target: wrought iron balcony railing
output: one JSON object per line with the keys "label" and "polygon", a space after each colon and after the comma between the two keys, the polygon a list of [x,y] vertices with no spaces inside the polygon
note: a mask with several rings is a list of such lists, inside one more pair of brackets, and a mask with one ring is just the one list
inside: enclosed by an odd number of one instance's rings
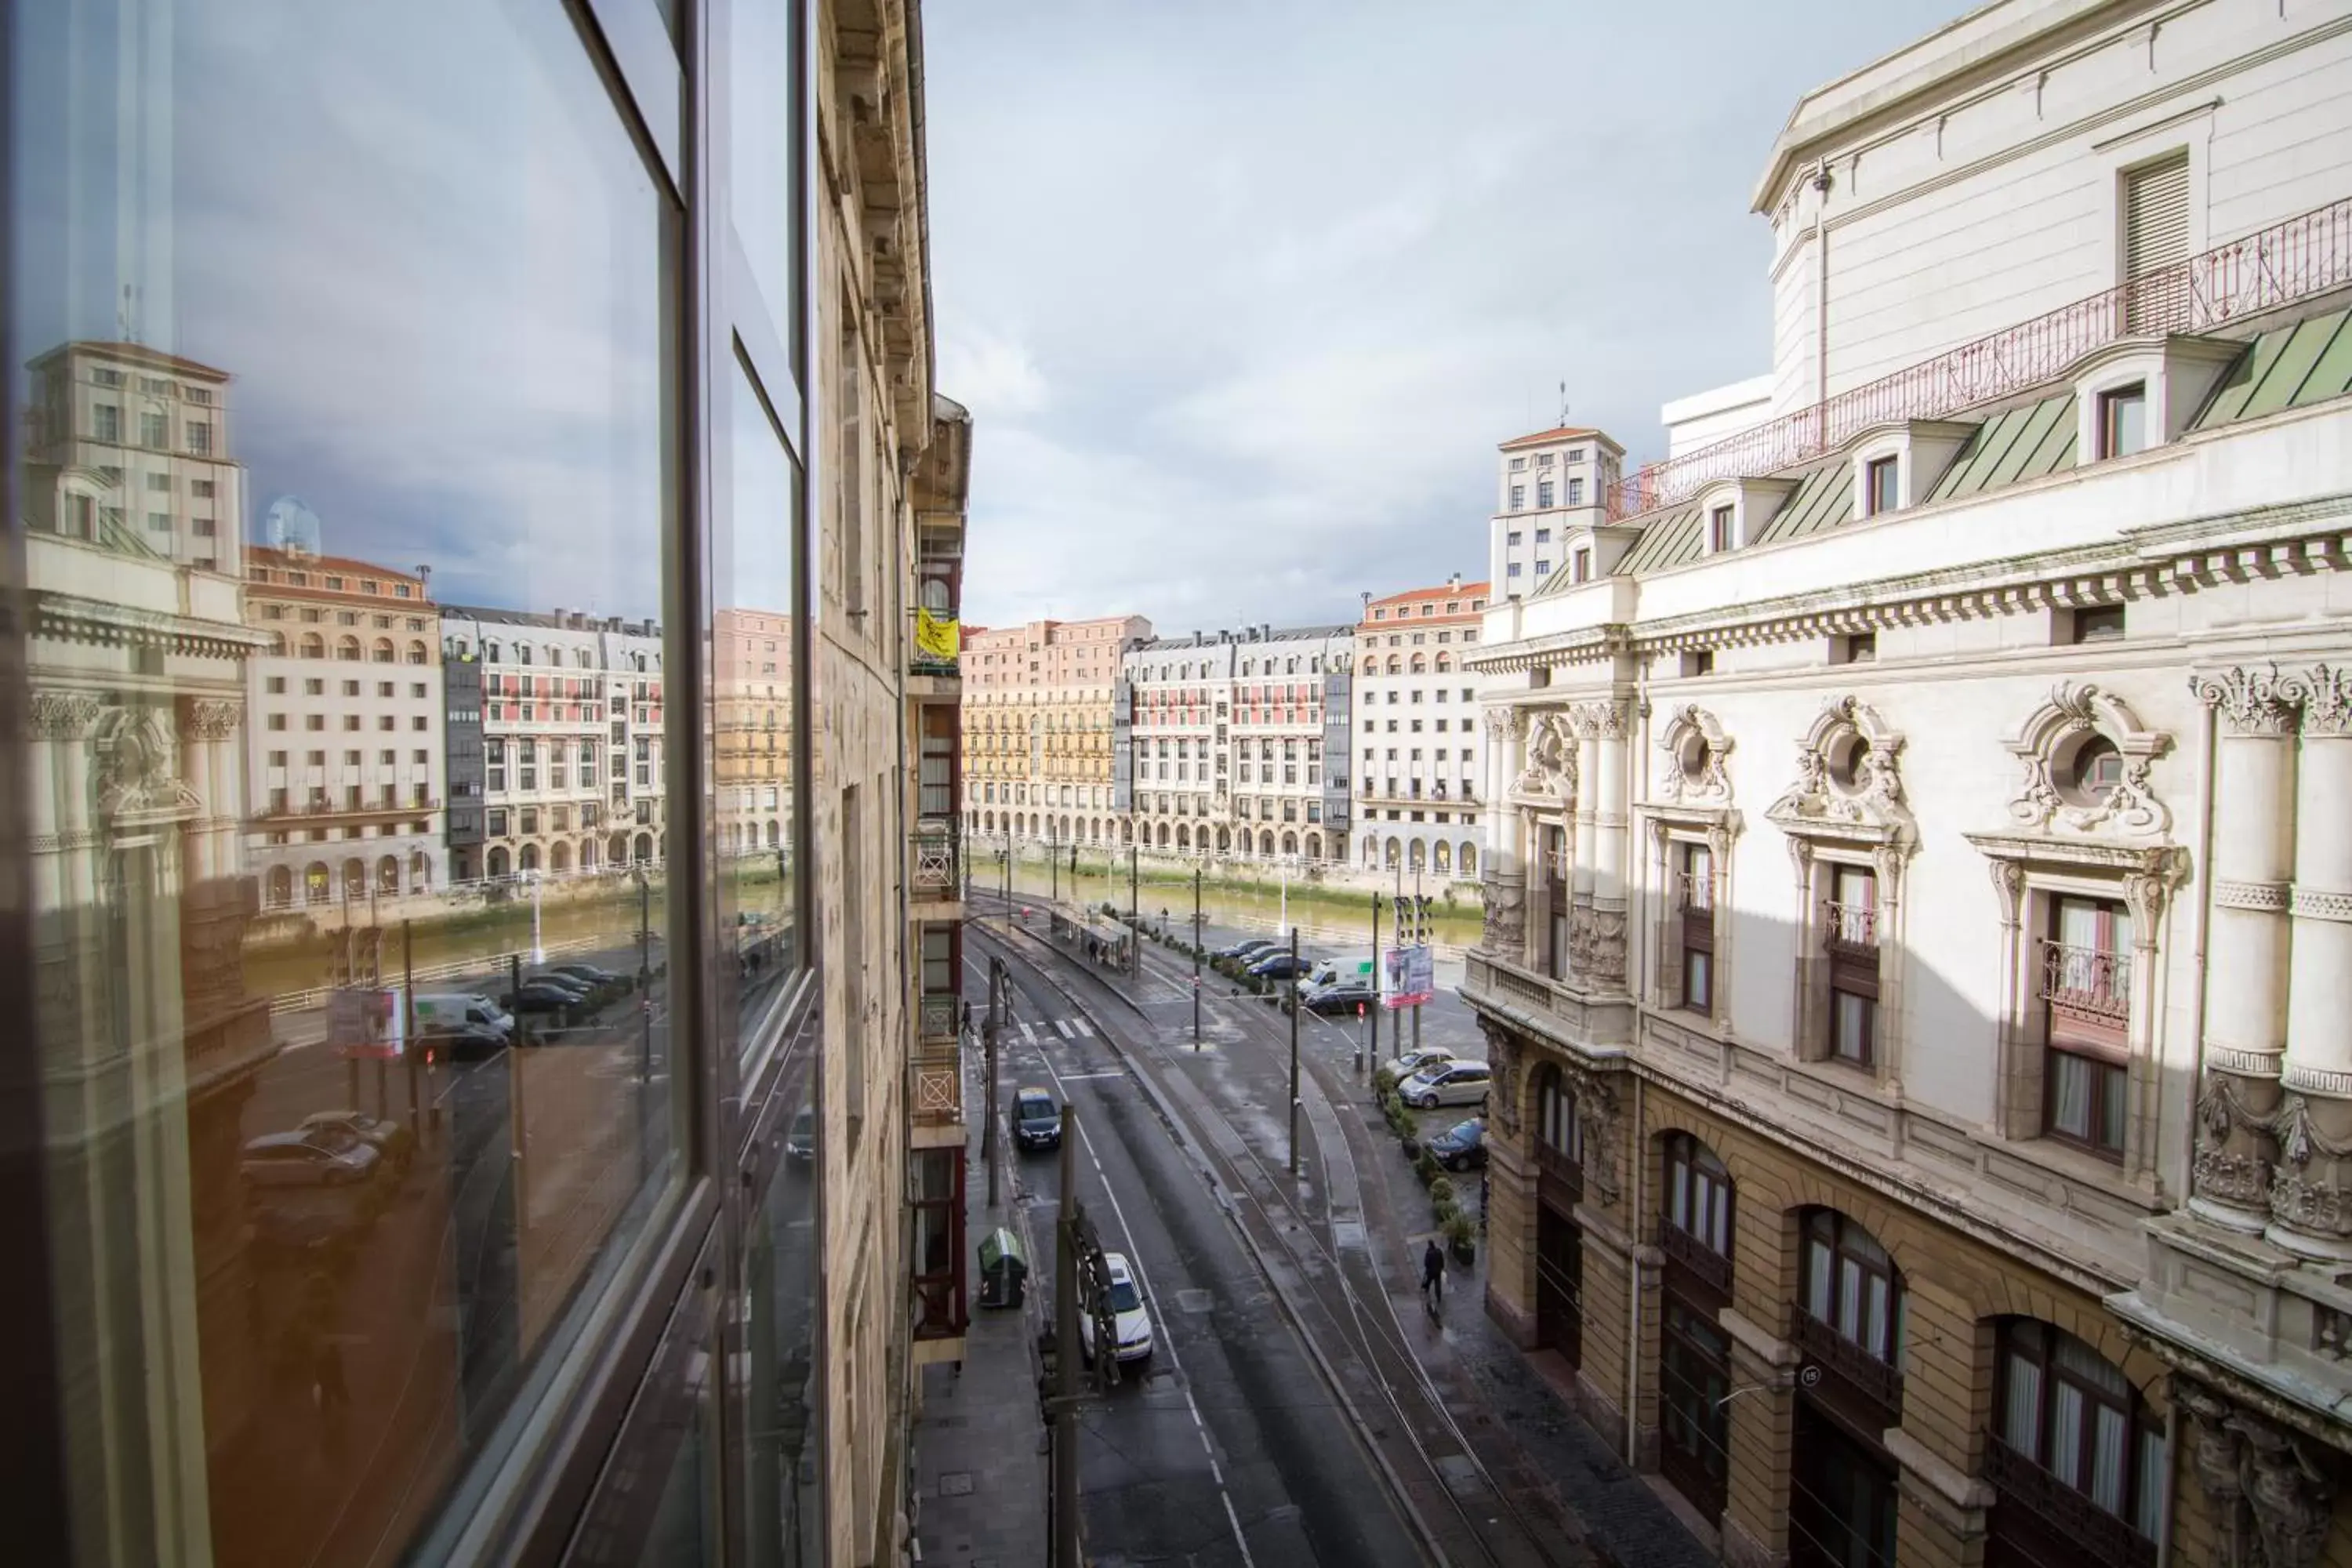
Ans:
{"label": "wrought iron balcony railing", "polygon": [[1902,1371],[1801,1308],[1794,1313],[1800,1351],[1872,1401],[1891,1411],[1901,1410]]}
{"label": "wrought iron balcony railing", "polygon": [[1676,874],[1677,911],[1684,914],[1710,914],[1715,907],[1714,881],[1710,873],[1680,872]]}
{"label": "wrought iron balcony railing", "polygon": [[1604,510],[1613,521],[1685,500],[1715,479],[1765,475],[1826,452],[1875,424],[1942,417],[1974,405],[2053,382],[2090,353],[2121,338],[2201,332],[2352,283],[2352,198],[2343,199],[1957,348],[1717,443],[1646,466],[1608,488]]}
{"label": "wrought iron balcony railing", "polygon": [[920,821],[909,837],[910,882],[917,896],[954,897],[961,889],[961,846],[960,831],[954,818]]}
{"label": "wrought iron balcony railing", "polygon": [[1877,911],[1874,906],[1829,902],[1825,904],[1823,940],[1826,949],[1834,955],[1864,958],[1874,957],[1878,947]]}
{"label": "wrought iron balcony railing", "polygon": [[2157,1546],[2126,1521],[2009,1446],[1999,1436],[1988,1434],[1986,1474],[2002,1504],[2019,1507],[2037,1520],[2058,1539],[2074,1543],[2096,1568],[2152,1568],[2158,1557]]}
{"label": "wrought iron balcony railing", "polygon": [[2042,973],[2040,993],[2042,1001],[2076,1016],[2121,1027],[2128,1022],[2132,966],[2130,952],[2045,941],[2042,945]]}
{"label": "wrought iron balcony railing", "polygon": [[1658,1245],[1669,1259],[1684,1268],[1715,1291],[1728,1295],[1731,1282],[1732,1260],[1671,1220],[1662,1217],[1658,1223]]}

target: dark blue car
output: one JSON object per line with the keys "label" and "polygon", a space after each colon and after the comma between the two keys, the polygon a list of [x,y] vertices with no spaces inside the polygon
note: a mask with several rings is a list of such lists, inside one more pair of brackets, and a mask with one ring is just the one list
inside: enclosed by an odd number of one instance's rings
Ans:
{"label": "dark blue car", "polygon": [[1487,1162],[1487,1152],[1485,1146],[1485,1126],[1483,1121],[1474,1119],[1465,1121],[1428,1141],[1426,1147],[1431,1155],[1446,1170],[1458,1171],[1484,1166]]}
{"label": "dark blue car", "polygon": [[1295,956],[1286,949],[1252,964],[1247,973],[1263,979],[1286,980],[1309,973],[1313,966],[1311,960],[1303,955]]}

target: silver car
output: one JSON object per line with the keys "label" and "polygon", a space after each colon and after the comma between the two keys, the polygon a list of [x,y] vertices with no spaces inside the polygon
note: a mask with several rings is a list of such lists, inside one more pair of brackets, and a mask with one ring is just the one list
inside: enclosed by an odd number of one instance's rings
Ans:
{"label": "silver car", "polygon": [[1436,1063],[1404,1082],[1399,1092],[1404,1103],[1418,1110],[1443,1105],[1476,1105],[1485,1100],[1490,1088],[1491,1073],[1486,1062],[1450,1060]]}
{"label": "silver car", "polygon": [[350,1185],[366,1182],[377,1170],[381,1158],[375,1148],[345,1128],[323,1122],[297,1131],[263,1135],[247,1142],[240,1167],[246,1181],[258,1187],[309,1187]]}

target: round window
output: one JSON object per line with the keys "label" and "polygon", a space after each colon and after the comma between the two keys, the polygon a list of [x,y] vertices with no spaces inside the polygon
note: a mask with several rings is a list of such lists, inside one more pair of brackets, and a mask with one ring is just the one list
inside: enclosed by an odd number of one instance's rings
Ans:
{"label": "round window", "polygon": [[1704,783],[1714,759],[1713,749],[1703,734],[1694,732],[1685,737],[1677,753],[1678,764],[1685,778],[1693,783]]}
{"label": "round window", "polygon": [[2062,791],[2078,805],[2103,803],[2123,781],[2124,760],[2116,743],[2103,736],[2094,735],[2078,744],[2062,771]]}
{"label": "round window", "polygon": [[1832,785],[1847,794],[1860,793],[1870,781],[1869,742],[1858,733],[1849,733],[1835,739],[1825,756],[1826,772]]}

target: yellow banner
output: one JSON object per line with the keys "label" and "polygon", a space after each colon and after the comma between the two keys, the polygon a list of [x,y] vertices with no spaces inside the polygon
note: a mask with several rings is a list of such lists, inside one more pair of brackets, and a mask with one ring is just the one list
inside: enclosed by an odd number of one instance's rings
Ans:
{"label": "yellow banner", "polygon": [[956,616],[940,615],[928,608],[919,608],[916,633],[917,653],[923,658],[939,662],[951,664],[957,661],[960,654],[960,622]]}

